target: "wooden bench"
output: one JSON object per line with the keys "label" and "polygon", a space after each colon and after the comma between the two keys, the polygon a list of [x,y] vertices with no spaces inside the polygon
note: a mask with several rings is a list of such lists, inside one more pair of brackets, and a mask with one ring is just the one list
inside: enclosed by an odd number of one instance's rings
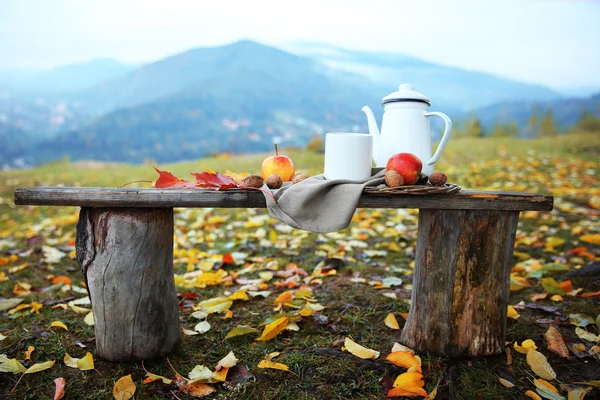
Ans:
{"label": "wooden bench", "polygon": [[[180,340],[180,326],[176,293],[173,276],[173,207],[250,208],[266,208],[262,192],[235,190],[230,191],[90,188],[62,187],[29,187],[15,189],[15,205],[81,206],[76,239],[77,259],[85,277],[94,313],[97,355],[107,360],[118,361],[149,359],[165,355],[174,349]],[[419,195],[382,195],[362,194],[358,206],[362,208],[419,208],[418,234],[410,314],[401,334],[401,342],[414,349],[452,357],[489,355],[503,352],[513,250],[519,213],[526,210],[550,211],[554,205],[552,196],[517,193],[465,191],[453,194]]]}

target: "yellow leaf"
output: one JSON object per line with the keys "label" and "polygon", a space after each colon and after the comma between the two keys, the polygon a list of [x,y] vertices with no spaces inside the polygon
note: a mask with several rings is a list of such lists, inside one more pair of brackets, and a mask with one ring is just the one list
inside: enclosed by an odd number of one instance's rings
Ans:
{"label": "yellow leaf", "polygon": [[276,336],[287,326],[288,322],[288,317],[282,317],[266,325],[262,334],[259,338],[255,339],[258,341],[267,341],[272,339]]}
{"label": "yellow leaf", "polygon": [[421,370],[420,363],[414,355],[408,352],[402,351],[397,351],[389,354],[385,359],[395,365],[403,367],[408,369],[415,368],[416,372],[422,372]]}
{"label": "yellow leaf", "polygon": [[393,384],[393,387],[409,387],[414,386],[423,387],[424,385],[423,377],[422,373],[416,372],[405,372],[397,377]]}
{"label": "yellow leaf", "polygon": [[345,338],[344,346],[347,351],[356,356],[363,359],[375,359],[379,357],[380,352],[370,349],[366,348],[356,343],[350,338]]}
{"label": "yellow leaf", "polygon": [[92,326],[96,323],[94,323],[94,318],[93,313],[91,310],[86,316],[84,319],[84,321],[87,325]]}
{"label": "yellow leaf", "polygon": [[548,344],[548,349],[559,356],[565,358],[569,358],[569,352],[567,347],[562,336],[558,330],[554,326],[550,325],[544,336]]}
{"label": "yellow leaf", "polygon": [[564,397],[558,394],[558,390],[550,383],[542,379],[534,379],[533,382],[537,389],[537,392],[543,397],[547,399],[558,400],[566,400]]}
{"label": "yellow leaf", "polygon": [[257,329],[254,328],[246,325],[239,325],[234,328],[226,335],[226,339],[250,333],[257,332]]}
{"label": "yellow leaf", "polygon": [[64,378],[60,377],[54,380],[54,382],[56,387],[55,391],[54,400],[60,400],[64,397],[65,393],[65,389],[66,381]]}
{"label": "yellow leaf", "polygon": [[115,384],[113,388],[113,395],[116,400],[128,400],[133,397],[136,390],[136,386],[132,379],[131,374],[126,376],[121,377]]}
{"label": "yellow leaf", "polygon": [[24,374],[27,374],[39,372],[50,368],[54,366],[55,362],[53,359],[52,361],[48,361],[43,363],[38,363],[34,364],[25,371]]}
{"label": "yellow leaf", "polygon": [[578,388],[572,389],[568,391],[568,400],[583,400],[587,393],[592,390],[591,386],[586,388]]}
{"label": "yellow leaf", "polygon": [[146,377],[143,381],[143,384],[147,384],[156,381],[161,380],[161,381],[166,384],[170,384],[174,381],[165,377],[148,372],[147,372],[145,376]]}
{"label": "yellow leaf", "polygon": [[556,373],[548,362],[546,357],[541,353],[536,350],[530,350],[527,354],[527,362],[531,368],[534,373],[543,379],[552,380],[556,378]]}
{"label": "yellow leaf", "polygon": [[595,233],[597,234],[591,234],[583,235],[579,237],[579,240],[583,242],[592,244],[596,245],[600,245],[600,233]]}
{"label": "yellow leaf", "polygon": [[26,354],[24,360],[31,360],[31,355],[35,348],[34,346],[29,346],[26,352]]}
{"label": "yellow leaf", "polygon": [[27,370],[19,361],[14,358],[9,360],[5,354],[0,354],[0,372],[10,372],[14,374],[23,373]]}
{"label": "yellow leaf", "polygon": [[393,329],[399,330],[400,328],[396,318],[393,313],[389,313],[386,317],[384,321],[385,325],[390,328]]}
{"label": "yellow leaf", "polygon": [[543,400],[539,395],[531,390],[529,390],[525,392],[525,395],[535,400]]}
{"label": "yellow leaf", "polygon": [[80,359],[71,357],[68,353],[65,353],[64,362],[67,366],[78,369],[83,371],[88,370],[94,370],[94,363],[92,355],[90,352],[87,352],[85,356]]}
{"label": "yellow leaf", "polygon": [[290,303],[293,299],[293,293],[290,291],[286,291],[282,293],[275,299],[273,305],[277,306],[278,305],[282,305],[286,303]]}
{"label": "yellow leaf", "polygon": [[268,360],[261,360],[259,364],[258,363],[258,368],[267,369],[267,368],[272,369],[276,369],[291,372],[288,366],[282,363],[279,363]]}
{"label": "yellow leaf", "polygon": [[500,377],[499,376],[499,380],[502,385],[508,388],[511,388],[515,386],[516,385],[507,380]]}
{"label": "yellow leaf", "polygon": [[396,387],[388,391],[388,397],[396,397],[400,396],[413,397],[421,396],[427,398],[429,397],[426,391],[421,387],[414,387],[404,388]]}
{"label": "yellow leaf", "polygon": [[69,308],[71,308],[71,310],[79,314],[87,314],[91,311],[90,310],[86,308],[80,307],[74,304],[69,304]]}
{"label": "yellow leaf", "polygon": [[59,327],[65,330],[68,330],[67,326],[63,323],[60,321],[54,321],[51,323],[51,327]]}
{"label": "yellow leaf", "polygon": [[239,290],[230,295],[229,298],[231,300],[249,300],[246,290]]}
{"label": "yellow leaf", "polygon": [[559,302],[563,301],[563,297],[561,295],[557,294],[550,296],[550,300],[555,302]]}
{"label": "yellow leaf", "polygon": [[599,335],[595,335],[577,326],[575,332],[578,337],[584,340],[591,342],[600,342],[600,337]]}
{"label": "yellow leaf", "polygon": [[225,382],[229,368],[224,367],[219,370],[212,373],[212,380],[218,382]]}
{"label": "yellow leaf", "polygon": [[519,346],[516,341],[514,344],[514,349],[520,353],[525,354],[526,354],[531,350],[536,350],[537,348],[534,341],[530,339],[526,339],[528,340],[523,341],[521,345]]}
{"label": "yellow leaf", "polygon": [[510,291],[517,291],[525,288],[530,286],[529,282],[524,278],[518,276],[514,274],[511,274],[510,279]]}
{"label": "yellow leaf", "polygon": [[33,301],[30,305],[33,313],[40,315],[39,314],[39,310],[44,306],[42,305],[44,304]]}
{"label": "yellow leaf", "polygon": [[410,348],[396,342],[394,342],[392,349],[392,353],[395,352],[401,351],[403,352],[407,352],[414,355],[414,350]]}
{"label": "yellow leaf", "polygon": [[223,312],[229,309],[234,302],[227,297],[217,297],[200,302],[198,305],[200,307],[209,314],[219,312]]}
{"label": "yellow leaf", "polygon": [[507,315],[507,317],[517,320],[520,316],[519,314],[513,306],[508,306]]}
{"label": "yellow leaf", "polygon": [[218,371],[222,368],[230,368],[236,365],[238,360],[235,356],[233,352],[234,351],[230,351],[225,357],[220,360],[215,368],[217,372]]}
{"label": "yellow leaf", "polygon": [[213,372],[207,367],[203,365],[196,365],[193,370],[189,372],[188,377],[193,381],[208,383],[206,382],[212,382],[212,378]]}

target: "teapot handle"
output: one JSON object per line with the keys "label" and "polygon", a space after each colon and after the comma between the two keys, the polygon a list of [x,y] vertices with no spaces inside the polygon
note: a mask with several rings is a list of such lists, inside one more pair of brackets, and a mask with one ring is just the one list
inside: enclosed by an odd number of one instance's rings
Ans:
{"label": "teapot handle", "polygon": [[452,127],[452,123],[450,119],[446,114],[439,112],[427,112],[423,115],[427,117],[432,116],[437,116],[443,119],[445,123],[445,128],[440,142],[435,153],[431,159],[427,163],[428,165],[432,165],[438,161],[444,149],[449,138]]}

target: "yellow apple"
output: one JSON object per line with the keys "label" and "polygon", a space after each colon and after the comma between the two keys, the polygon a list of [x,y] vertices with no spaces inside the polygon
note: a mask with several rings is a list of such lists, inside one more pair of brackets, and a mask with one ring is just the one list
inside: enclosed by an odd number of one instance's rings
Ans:
{"label": "yellow apple", "polygon": [[279,176],[283,182],[290,181],[294,175],[295,172],[293,163],[291,159],[287,156],[283,155],[279,155],[277,144],[275,147],[276,155],[265,158],[262,163],[261,170],[261,174],[263,179],[267,179],[269,176],[274,174]]}

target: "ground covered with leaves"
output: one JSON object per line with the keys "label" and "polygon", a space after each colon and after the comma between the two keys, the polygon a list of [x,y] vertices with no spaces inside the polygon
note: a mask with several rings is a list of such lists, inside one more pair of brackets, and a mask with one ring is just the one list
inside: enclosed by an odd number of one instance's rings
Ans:
{"label": "ground covered with leaves", "polygon": [[[32,170],[2,172],[0,183],[0,392],[16,399],[72,399],[182,399],[203,396],[213,399],[385,399],[390,394],[423,398],[452,399],[583,399],[600,398],[600,178],[600,135],[587,134],[541,140],[491,139],[460,139],[450,145],[439,168],[447,173],[450,182],[466,188],[535,192],[555,195],[555,209],[550,213],[524,212],[521,216],[516,240],[505,353],[494,357],[454,360],[416,353],[397,344],[409,308],[417,218],[416,210],[358,210],[349,229],[327,235],[294,230],[268,216],[265,210],[179,209],[175,212],[174,266],[183,340],[177,350],[166,358],[139,363],[111,363],[95,358],[93,317],[74,251],[76,208],[14,206],[11,194],[15,187],[38,185],[115,186],[134,180],[156,177],[150,166],[139,166],[56,163]],[[217,171],[258,172],[262,156],[222,157],[162,167],[180,176],[210,168]],[[297,169],[310,174],[320,173],[322,156],[291,150]]]}

